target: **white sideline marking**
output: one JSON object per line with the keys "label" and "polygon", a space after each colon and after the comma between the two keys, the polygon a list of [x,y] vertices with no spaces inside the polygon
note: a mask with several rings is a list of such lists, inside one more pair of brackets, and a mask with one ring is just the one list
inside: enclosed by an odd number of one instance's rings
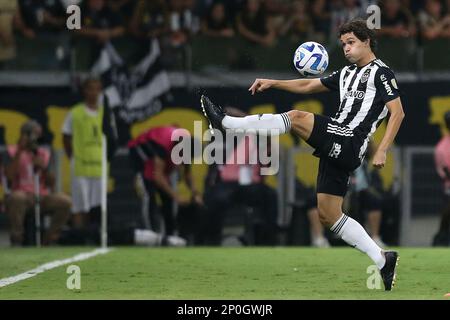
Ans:
{"label": "white sideline marking", "polygon": [[113,250],[109,248],[103,248],[101,249],[97,249],[91,252],[87,252],[81,253],[69,258],[62,260],[57,260],[41,265],[36,268],[14,276],[6,278],[0,279],[0,288],[35,276],[38,274],[57,267],[74,262],[85,260],[100,254],[105,254]]}

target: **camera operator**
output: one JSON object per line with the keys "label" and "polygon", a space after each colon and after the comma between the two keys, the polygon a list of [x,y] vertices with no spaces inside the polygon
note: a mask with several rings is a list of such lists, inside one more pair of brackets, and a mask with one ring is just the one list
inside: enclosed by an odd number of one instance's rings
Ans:
{"label": "camera operator", "polygon": [[[12,245],[22,245],[24,238],[24,224],[25,216],[36,203],[39,200],[38,205],[40,205],[43,213],[52,214],[51,225],[44,235],[43,244],[46,245],[53,244],[58,240],[61,229],[66,222],[70,212],[71,200],[67,195],[61,194],[52,194],[51,190],[54,186],[54,178],[52,173],[48,169],[50,157],[50,152],[45,148],[39,146],[38,141],[42,134],[42,127],[35,120],[30,120],[24,124],[21,128],[19,140],[17,145],[8,146],[8,153],[10,160],[6,168],[6,173],[8,181],[11,185],[11,191],[6,202],[10,225],[10,236]],[[35,175],[38,175],[39,181],[39,199],[35,193],[36,188],[35,181]]]}

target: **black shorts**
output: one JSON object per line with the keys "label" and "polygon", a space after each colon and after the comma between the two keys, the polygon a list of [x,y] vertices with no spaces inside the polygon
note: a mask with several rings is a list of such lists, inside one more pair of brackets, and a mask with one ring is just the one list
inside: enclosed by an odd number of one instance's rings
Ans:
{"label": "black shorts", "polygon": [[341,196],[345,196],[348,187],[350,174],[360,166],[363,156],[360,158],[361,147],[363,146],[365,138],[356,132],[348,129],[331,120],[331,118],[315,114],[314,117],[314,126],[310,137],[307,142],[310,145],[315,148],[314,155],[320,158],[319,169],[317,181],[317,193],[323,193]]}

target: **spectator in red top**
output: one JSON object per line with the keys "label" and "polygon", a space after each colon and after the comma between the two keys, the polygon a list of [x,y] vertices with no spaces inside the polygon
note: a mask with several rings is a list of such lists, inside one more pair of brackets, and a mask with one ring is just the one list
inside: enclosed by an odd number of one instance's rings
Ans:
{"label": "spectator in red top", "polygon": [[[187,205],[191,202],[183,198],[171,185],[170,180],[170,176],[178,167],[174,162],[172,158],[172,151],[181,139],[183,143],[194,141],[187,130],[172,126],[163,126],[149,129],[128,143],[130,158],[133,167],[135,171],[143,176],[145,187],[149,197],[149,213],[152,230],[156,225],[156,194],[159,194],[162,204],[162,212],[164,220],[165,232],[166,236],[174,235],[176,231],[175,217],[173,216],[172,207],[173,202],[177,203],[181,207]],[[190,165],[186,164],[181,167],[184,169],[184,179],[192,194],[192,200],[201,205],[202,200],[193,182],[190,167]]]}
{"label": "spectator in red top", "polygon": [[52,215],[51,224],[44,237],[43,242],[44,245],[53,244],[58,240],[61,229],[66,222],[69,216],[71,204],[70,198],[66,195],[60,193],[56,194],[51,193],[54,183],[54,179],[48,168],[49,164],[50,154],[48,150],[38,146],[37,142],[42,132],[42,128],[37,122],[32,120],[24,124],[21,129],[21,134],[17,146],[9,146],[8,151],[10,159],[9,163],[6,168],[6,174],[11,185],[11,194],[9,194],[7,201],[7,213],[10,221],[11,241],[12,245],[22,245],[24,238],[24,219],[29,209],[33,208],[35,201],[35,182],[34,178],[35,174],[39,174],[39,188],[41,208],[43,213],[48,213]]}
{"label": "spectator in red top", "polygon": [[442,212],[441,224],[438,232],[434,238],[433,245],[443,245],[447,246],[450,245],[450,110],[445,115],[445,123],[448,131],[446,135],[440,140],[435,149],[435,159],[436,169],[443,182],[444,196],[444,208]]}

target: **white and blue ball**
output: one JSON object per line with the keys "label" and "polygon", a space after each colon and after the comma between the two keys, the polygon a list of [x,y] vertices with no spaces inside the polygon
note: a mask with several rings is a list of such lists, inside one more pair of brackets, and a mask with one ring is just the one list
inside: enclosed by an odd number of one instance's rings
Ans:
{"label": "white and blue ball", "polygon": [[295,67],[301,75],[305,77],[319,75],[323,73],[326,69],[328,65],[329,59],[328,54],[325,48],[320,44],[316,42],[311,41],[301,44],[296,50],[294,56],[293,62]]}

